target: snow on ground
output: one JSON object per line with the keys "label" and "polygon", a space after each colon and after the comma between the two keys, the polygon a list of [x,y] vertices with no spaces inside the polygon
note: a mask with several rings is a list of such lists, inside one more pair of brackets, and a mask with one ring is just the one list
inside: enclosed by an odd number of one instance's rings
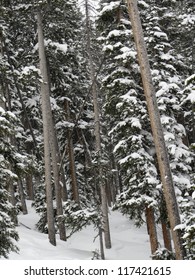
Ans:
{"label": "snow on ground", "polygon": [[[49,243],[47,235],[37,231],[35,225],[38,220],[38,216],[33,208],[30,208],[31,202],[27,200],[28,206],[28,215],[19,215],[19,225],[17,228],[19,233],[20,239],[17,244],[20,249],[19,253],[10,253],[9,258],[11,260],[77,260],[92,260],[94,251],[99,251],[99,238],[94,238],[97,236],[97,232],[93,230],[93,226],[89,226],[77,233],[76,233],[66,242],[57,239],[57,246],[53,246]],[[150,245],[146,227],[136,228],[133,224],[133,222],[129,220],[118,212],[113,212],[111,211],[109,216],[110,222],[112,245],[112,249],[105,249],[105,255],[107,260],[150,260]]]}

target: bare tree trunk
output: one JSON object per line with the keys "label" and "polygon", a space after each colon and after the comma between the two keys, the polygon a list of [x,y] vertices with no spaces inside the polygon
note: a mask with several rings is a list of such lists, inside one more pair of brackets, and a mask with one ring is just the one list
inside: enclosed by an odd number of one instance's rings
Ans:
{"label": "bare tree trunk", "polygon": [[18,189],[20,197],[21,205],[23,214],[25,215],[29,213],[28,212],[26,204],[24,190],[21,178],[19,178],[18,183]]}
{"label": "bare tree trunk", "polygon": [[33,180],[32,175],[33,174],[29,173],[25,175],[27,176],[25,178],[26,182],[26,187],[27,195],[27,199],[32,200],[34,200],[34,195]]}
{"label": "bare tree trunk", "polygon": [[146,205],[146,220],[147,224],[148,232],[150,238],[151,252],[153,254],[157,251],[158,247],[158,240],[156,228],[154,213],[154,211],[152,207],[147,207]]}
{"label": "bare tree trunk", "polygon": [[67,201],[68,197],[67,189],[66,185],[66,181],[64,172],[65,171],[61,170],[61,174],[62,174],[60,178],[60,182],[62,183],[61,186],[61,193],[62,199],[63,201]]}
{"label": "bare tree trunk", "polygon": [[99,229],[99,234],[100,248],[100,255],[102,260],[106,259],[105,258],[104,248],[103,237],[102,230],[100,226]]}
{"label": "bare tree trunk", "polygon": [[[69,158],[70,170],[71,178],[72,188],[73,196],[73,200],[79,204],[80,204],[79,194],[77,181],[76,170],[75,164],[74,151],[73,143],[72,138],[72,134],[70,129],[68,127],[68,150]],[[67,121],[70,121],[70,110],[68,101],[66,99],[65,105],[66,117]]]}
{"label": "bare tree trunk", "polygon": [[115,203],[116,199],[116,196],[119,192],[119,176],[118,167],[116,163],[115,158],[113,151],[113,145],[111,137],[109,139],[109,148],[110,166],[110,182],[110,189],[112,198],[112,202]]}
{"label": "bare tree trunk", "polygon": [[165,222],[162,221],[161,223],[162,227],[162,229],[164,244],[165,248],[171,252],[172,252],[172,248],[171,239],[170,231]]}
{"label": "bare tree trunk", "polygon": [[[61,191],[59,175],[58,156],[56,149],[55,140],[56,142],[55,135],[55,131],[53,123],[51,107],[50,100],[50,94],[49,81],[47,67],[45,52],[44,41],[41,13],[39,12],[37,13],[38,27],[38,38],[39,48],[40,68],[42,76],[43,81],[41,84],[41,90],[42,112],[43,117],[44,135],[44,139],[47,150],[47,156],[50,157],[50,152],[52,159],[52,165],[54,177],[55,187],[56,202],[57,212],[58,225],[59,229],[60,239],[66,240],[65,226],[62,220],[63,210],[62,206]],[[51,163],[49,158],[47,164],[50,165],[50,171],[48,167],[48,172],[50,172],[50,175],[46,174],[46,175],[51,177]],[[46,180],[46,186],[48,183],[47,178]],[[51,180],[48,186],[51,185]],[[46,146],[49,144],[49,147]]]}
{"label": "bare tree trunk", "polygon": [[[45,120],[46,116],[47,115],[43,114],[43,120],[44,128],[43,126],[44,146],[44,151],[45,171],[45,179],[46,193],[47,213],[48,233],[49,240],[52,245],[56,246],[55,223],[54,215],[53,202],[53,194],[52,189],[51,166],[51,160],[49,144],[49,138],[47,125],[47,121]],[[42,101],[42,107],[44,106]]]}
{"label": "bare tree trunk", "polygon": [[[107,197],[106,192],[106,186],[105,181],[104,183],[102,179],[103,177],[103,172],[101,160],[102,158],[101,144],[100,127],[100,118],[99,105],[98,101],[97,86],[94,82],[92,87],[93,103],[94,109],[95,127],[96,151],[98,155],[99,161],[99,174],[100,182],[101,200],[102,208],[103,226],[105,245],[107,249],[111,248],[111,242],[110,231],[108,213]],[[90,26],[89,14],[88,5],[88,1],[86,0],[85,1],[86,24],[87,42],[87,52],[89,56],[89,61],[91,80],[92,82],[95,78],[95,72],[91,51],[91,47]]]}
{"label": "bare tree trunk", "polygon": [[183,259],[185,255],[184,247],[182,245],[181,231],[175,229],[175,227],[180,224],[180,217],[174,188],[173,183],[172,176],[169,163],[168,154],[166,149],[162,127],[155,93],[153,85],[148,56],[144,40],[144,37],[136,0],[127,0],[129,14],[132,25],[134,37],[138,54],[138,59],[140,66],[141,73],[145,96],[146,96],[147,105],[150,119],[157,156],[163,188],[164,195],[168,214],[175,248],[176,259]]}

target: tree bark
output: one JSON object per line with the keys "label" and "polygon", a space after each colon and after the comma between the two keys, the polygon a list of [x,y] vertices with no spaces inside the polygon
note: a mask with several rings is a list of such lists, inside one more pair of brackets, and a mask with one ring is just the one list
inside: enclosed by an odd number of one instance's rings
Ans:
{"label": "tree bark", "polygon": [[163,221],[161,222],[162,228],[162,229],[164,244],[165,248],[171,252],[172,252],[172,248],[171,239],[170,231],[165,222]]}
{"label": "tree bark", "polygon": [[[73,200],[79,204],[80,204],[79,194],[77,180],[76,170],[74,154],[74,150],[72,138],[72,134],[70,128],[68,128],[68,151],[69,157],[70,171],[72,187],[73,196]],[[66,100],[65,103],[66,118],[69,123],[70,120],[70,110],[68,100]]]}
{"label": "tree bark", "polygon": [[[47,149],[46,154],[48,162],[47,163],[49,168],[50,163],[50,170],[48,168],[47,172],[50,172],[50,175],[46,175],[51,177],[51,168],[50,153],[51,153],[52,162],[52,166],[54,178],[56,200],[57,216],[59,230],[60,240],[66,240],[65,226],[62,220],[63,210],[62,206],[61,191],[59,169],[58,163],[59,163],[58,157],[58,153],[56,149],[56,144],[55,146],[56,141],[55,136],[56,138],[53,122],[51,106],[50,101],[50,91],[48,74],[46,58],[45,51],[44,43],[44,39],[41,13],[39,12],[37,13],[38,27],[38,36],[39,50],[40,68],[42,77],[41,90],[42,113],[43,117],[44,138],[45,144]],[[51,180],[49,184],[46,179],[46,187],[47,184],[51,185]],[[50,145],[47,147],[48,143]]]}
{"label": "tree bark", "polygon": [[26,174],[25,181],[26,179],[26,187],[27,195],[27,199],[32,200],[34,200],[34,194],[33,181],[33,177],[31,173],[27,173],[29,174]]}
{"label": "tree bark", "polygon": [[150,119],[151,125],[157,156],[163,188],[164,195],[168,214],[172,233],[176,255],[176,259],[183,259],[185,255],[184,247],[182,245],[181,231],[175,229],[175,227],[180,224],[180,217],[174,188],[173,183],[172,176],[169,163],[168,154],[166,149],[162,127],[155,93],[152,81],[152,79],[146,46],[144,41],[144,37],[136,0],[127,0],[129,14],[133,30],[134,37],[138,55],[138,59],[140,67],[143,85]]}
{"label": "tree bark", "polygon": [[21,178],[19,178],[18,181],[18,189],[21,203],[22,211],[24,215],[28,214],[27,206],[26,204],[24,191],[23,184]]}
{"label": "tree bark", "polygon": [[150,237],[151,253],[153,254],[157,251],[158,247],[158,241],[156,227],[155,222],[154,211],[152,207],[147,207],[146,205],[146,219],[148,231],[148,233]]}
{"label": "tree bark", "polygon": [[[94,107],[94,123],[95,121],[94,128],[95,132],[96,150],[98,156],[99,162],[99,177],[101,197],[102,212],[104,236],[105,246],[107,249],[111,248],[111,240],[109,223],[108,212],[107,198],[106,191],[106,186],[105,181],[104,183],[102,179],[103,177],[103,171],[101,162],[102,156],[101,146],[100,125],[100,116],[98,99],[97,86],[95,82],[94,82],[92,86],[93,105]],[[88,5],[88,1],[86,0],[85,1],[86,24],[87,44],[87,51],[89,58],[90,75],[91,81],[94,81],[95,77],[95,72],[91,51],[91,44],[90,27],[89,12]]]}

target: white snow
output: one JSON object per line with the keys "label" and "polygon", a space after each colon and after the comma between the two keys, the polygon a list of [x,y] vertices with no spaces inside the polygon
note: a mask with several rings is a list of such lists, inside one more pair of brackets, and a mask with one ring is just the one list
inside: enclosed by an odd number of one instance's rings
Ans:
{"label": "white snow", "polygon": [[192,75],[185,80],[185,86],[186,86],[192,82],[192,80],[195,80],[195,74]]}
{"label": "white snow", "polygon": [[21,75],[28,75],[32,72],[30,71],[38,72],[40,75],[40,70],[36,67],[33,65],[29,66],[26,66],[22,68]]}
{"label": "white snow", "polygon": [[181,15],[180,17],[183,21],[180,23],[183,25],[191,25],[189,24],[194,25],[195,21],[195,15],[189,15],[191,14],[187,15],[188,14],[184,15]]}
{"label": "white snow", "polygon": [[154,32],[154,36],[155,36],[159,38],[161,38],[161,37],[166,39],[168,42],[168,38],[166,34],[167,33],[156,31]]}
{"label": "white snow", "polygon": [[186,100],[190,100],[191,103],[195,103],[195,90],[193,90],[188,96],[186,99]]}
{"label": "white snow", "polygon": [[109,3],[101,10],[100,15],[100,16],[103,15],[103,14],[113,10],[114,9],[115,9],[120,5],[120,1],[114,1],[116,2],[112,1]]}
{"label": "white snow", "polygon": [[45,47],[46,46],[48,45],[56,47],[56,49],[64,53],[65,55],[67,52],[68,47],[67,43],[59,44],[61,43],[55,42],[54,42],[49,39],[50,40],[44,40]]}
{"label": "white snow", "polygon": [[131,123],[132,127],[136,127],[140,129],[141,129],[141,124],[139,119],[134,117],[131,118]]}
{"label": "white snow", "polygon": [[[11,252],[8,259],[13,260],[68,260],[92,260],[94,251],[99,251],[99,237],[95,238],[97,235],[97,231],[91,226],[90,226],[75,234],[65,242],[57,239],[57,246],[53,246],[49,243],[47,234],[44,234],[37,231],[35,225],[38,220],[38,214],[36,214],[34,209],[30,207],[32,201],[27,201],[28,209],[28,215],[19,215],[19,225],[17,229],[19,233],[20,239],[17,243],[20,249],[19,254]],[[118,212],[110,211],[109,217],[110,221],[112,244],[112,249],[105,249],[105,255],[107,260],[150,260],[150,245],[146,227],[136,228],[133,223],[134,222],[128,220],[127,217],[123,216]]]}
{"label": "white snow", "polygon": [[62,44],[56,42],[52,44],[56,47],[56,48],[64,53],[68,52],[67,51],[67,49],[68,45],[66,43]]}

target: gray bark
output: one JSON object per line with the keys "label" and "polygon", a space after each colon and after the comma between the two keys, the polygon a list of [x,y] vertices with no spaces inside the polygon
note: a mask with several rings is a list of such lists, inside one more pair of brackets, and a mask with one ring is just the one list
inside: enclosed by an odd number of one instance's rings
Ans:
{"label": "gray bark", "polygon": [[[56,199],[57,215],[60,239],[66,240],[66,236],[65,227],[62,221],[63,210],[62,206],[61,191],[60,182],[59,178],[58,155],[55,144],[55,130],[53,124],[52,114],[50,100],[50,92],[48,75],[46,59],[45,52],[43,31],[41,13],[39,12],[37,13],[38,27],[38,36],[39,50],[40,68],[42,77],[41,90],[41,95],[42,111],[43,119],[44,139],[45,157],[45,165],[46,169],[45,173],[46,177],[46,190],[49,189],[49,200],[51,195],[50,191],[51,187],[51,159],[52,157],[52,165],[54,177]],[[47,217],[51,219],[52,213]],[[51,207],[51,200],[49,206]],[[47,210],[51,212],[53,210]],[[51,154],[51,158],[50,157]]]}
{"label": "gray bark", "polygon": [[18,181],[18,189],[20,197],[21,205],[23,214],[25,215],[28,214],[27,206],[26,204],[24,191],[23,184],[21,178],[19,178]]}
{"label": "gray bark", "polygon": [[172,252],[172,248],[171,239],[170,231],[165,222],[162,221],[161,223],[162,227],[163,239],[165,248],[171,252]]}
{"label": "gray bark", "polygon": [[174,188],[173,183],[172,176],[169,163],[168,154],[166,149],[162,127],[155,93],[152,81],[152,79],[146,46],[144,41],[144,37],[136,0],[127,0],[129,14],[132,25],[134,37],[138,55],[138,59],[140,67],[143,85],[150,119],[151,125],[157,156],[163,188],[164,195],[168,214],[173,238],[176,256],[176,259],[183,259],[185,254],[182,244],[181,232],[179,230],[175,230],[175,227],[180,224],[180,217]]}
{"label": "gray bark", "polygon": [[[92,86],[93,105],[94,107],[94,128],[95,132],[96,150],[99,160],[99,177],[100,183],[101,201],[102,209],[103,227],[105,246],[107,249],[111,248],[111,240],[109,224],[108,212],[108,208],[106,190],[106,186],[105,181],[104,183],[102,179],[103,177],[103,172],[101,162],[102,157],[101,144],[100,123],[100,116],[98,99],[97,86],[95,82],[94,82]],[[89,57],[90,75],[91,81],[94,81],[95,77],[95,72],[91,51],[91,46],[90,25],[89,14],[88,5],[88,1],[86,0],[85,1],[86,24],[87,44],[87,52]]]}
{"label": "gray bark", "polygon": [[[68,148],[69,160],[70,170],[71,180],[73,196],[73,200],[79,204],[80,204],[79,194],[77,181],[76,170],[75,162],[74,151],[73,143],[72,138],[72,134],[70,128],[68,128]],[[70,120],[70,110],[68,100],[66,100],[65,104],[66,118],[69,123]]]}

